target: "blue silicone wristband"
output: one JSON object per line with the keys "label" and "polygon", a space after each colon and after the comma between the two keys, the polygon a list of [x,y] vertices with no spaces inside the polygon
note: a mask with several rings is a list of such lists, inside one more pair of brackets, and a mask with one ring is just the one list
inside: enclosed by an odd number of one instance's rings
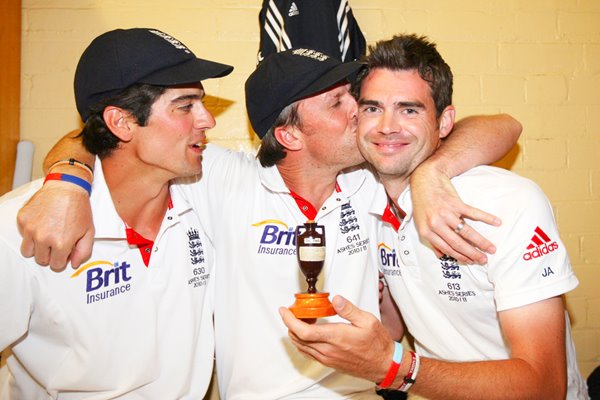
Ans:
{"label": "blue silicone wristband", "polygon": [[72,183],[85,189],[91,197],[91,192],[92,188],[90,183],[83,179],[76,176],[67,174],[59,173],[51,173],[46,176],[44,183],[50,180],[58,180]]}
{"label": "blue silicone wristband", "polygon": [[393,362],[400,364],[402,360],[403,352],[403,348],[402,344],[398,343],[399,342],[394,342],[394,347]]}

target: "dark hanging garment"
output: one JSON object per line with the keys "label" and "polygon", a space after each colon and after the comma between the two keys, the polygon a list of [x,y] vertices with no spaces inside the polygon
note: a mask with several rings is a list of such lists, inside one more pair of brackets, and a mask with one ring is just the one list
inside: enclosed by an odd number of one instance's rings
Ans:
{"label": "dark hanging garment", "polygon": [[296,47],[305,47],[321,51],[344,62],[358,59],[366,53],[366,41],[354,17],[347,0],[263,0],[262,7],[259,15],[260,31],[260,46],[258,54],[258,62],[270,54]]}

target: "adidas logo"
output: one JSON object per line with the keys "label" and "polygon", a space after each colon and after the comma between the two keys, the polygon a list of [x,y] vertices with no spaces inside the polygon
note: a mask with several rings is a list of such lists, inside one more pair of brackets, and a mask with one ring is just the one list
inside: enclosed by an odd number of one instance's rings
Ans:
{"label": "adidas logo", "polygon": [[556,241],[552,241],[544,231],[540,227],[536,227],[535,232],[531,239],[531,243],[527,246],[527,252],[523,255],[523,259],[527,261],[541,257],[547,254],[558,249],[558,244]]}
{"label": "adidas logo", "polygon": [[300,13],[296,4],[294,3],[296,2],[292,2],[292,3],[288,12],[288,16],[291,17],[297,15],[301,14]]}

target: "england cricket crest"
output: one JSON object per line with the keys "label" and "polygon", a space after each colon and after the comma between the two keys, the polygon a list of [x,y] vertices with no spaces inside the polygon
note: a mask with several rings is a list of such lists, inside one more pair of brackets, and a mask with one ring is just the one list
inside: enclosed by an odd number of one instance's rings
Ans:
{"label": "england cricket crest", "polygon": [[461,277],[460,268],[458,264],[456,259],[446,255],[445,255],[440,258],[442,274],[444,278],[449,279],[460,279]]}
{"label": "england cricket crest", "polygon": [[340,232],[343,234],[349,233],[349,232],[360,229],[355,211],[352,207],[350,203],[346,203],[341,206],[341,212],[339,225],[340,227]]}
{"label": "england cricket crest", "polygon": [[199,233],[196,229],[191,228],[187,231],[189,252],[192,265],[203,263],[205,262],[203,248]]}

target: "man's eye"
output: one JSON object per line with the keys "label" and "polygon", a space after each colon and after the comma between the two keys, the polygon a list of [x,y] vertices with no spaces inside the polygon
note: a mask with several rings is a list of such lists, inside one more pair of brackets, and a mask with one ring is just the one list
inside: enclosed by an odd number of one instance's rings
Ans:
{"label": "man's eye", "polygon": [[186,111],[190,111],[193,106],[191,103],[189,104],[183,105],[179,107],[177,107],[181,110]]}

